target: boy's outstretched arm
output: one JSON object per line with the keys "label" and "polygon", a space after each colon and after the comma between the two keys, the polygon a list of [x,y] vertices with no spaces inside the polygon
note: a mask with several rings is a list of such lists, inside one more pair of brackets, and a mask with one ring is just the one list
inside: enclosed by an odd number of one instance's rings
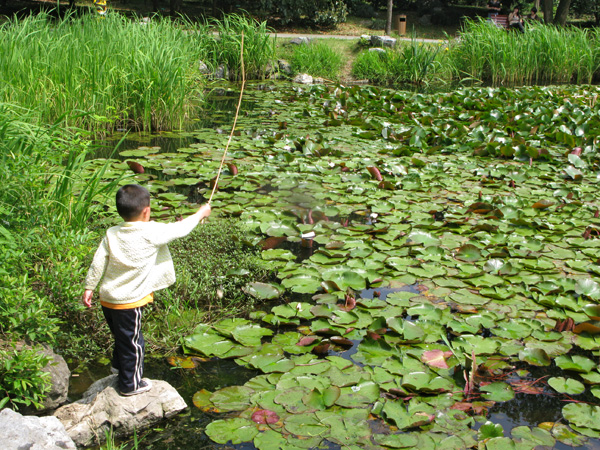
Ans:
{"label": "boy's outstretched arm", "polygon": [[202,205],[199,209],[195,214],[197,214],[199,216],[200,220],[202,220],[210,215],[211,211],[211,209],[210,204],[206,203],[207,204]]}
{"label": "boy's outstretched arm", "polygon": [[86,289],[83,294],[82,299],[83,304],[87,307],[90,308],[92,305],[92,300],[93,290],[89,289]]}

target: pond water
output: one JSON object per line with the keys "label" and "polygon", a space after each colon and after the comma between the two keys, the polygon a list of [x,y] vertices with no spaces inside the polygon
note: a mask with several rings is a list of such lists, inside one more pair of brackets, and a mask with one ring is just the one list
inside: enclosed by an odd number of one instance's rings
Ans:
{"label": "pond water", "polygon": [[[402,438],[404,448],[464,448],[479,444],[488,448],[600,448],[600,374],[597,369],[600,341],[595,335],[600,288],[595,279],[600,272],[598,168],[592,130],[600,131],[599,108],[580,100],[588,95],[579,88],[465,89],[446,94],[423,94],[363,87],[272,87],[249,86],[239,125],[213,205],[215,212],[239,217],[248,227],[248,242],[270,242],[261,255],[277,276],[276,288],[285,291],[281,304],[253,315],[252,320],[231,319],[208,326],[184,340],[188,351],[213,357],[194,369],[172,368],[161,359],[147,361],[146,377],[166,380],[177,388],[191,408],[188,413],[144,435],[144,448],[233,448],[238,449],[309,448],[314,429],[328,433],[320,448],[397,448]],[[136,181],[152,185],[155,201],[169,218],[192,208],[187,203],[206,201],[226,142],[237,94],[226,89],[213,97],[211,109],[181,132],[141,137],[130,135],[120,148],[121,160],[138,160],[147,170]],[[257,428],[257,437],[241,437],[241,428],[255,426],[249,416],[259,408],[284,417],[273,429]],[[219,406],[223,413],[205,413],[192,405],[192,396],[202,388],[212,393],[204,406]],[[204,431],[218,440],[217,427],[222,427],[242,444],[215,444]],[[226,409],[225,393],[244,405],[242,412]],[[274,389],[294,394],[296,403],[272,394]],[[82,373],[72,395],[92,380]],[[106,373],[106,368],[94,368],[94,376]],[[568,152],[581,146],[581,156]]]}

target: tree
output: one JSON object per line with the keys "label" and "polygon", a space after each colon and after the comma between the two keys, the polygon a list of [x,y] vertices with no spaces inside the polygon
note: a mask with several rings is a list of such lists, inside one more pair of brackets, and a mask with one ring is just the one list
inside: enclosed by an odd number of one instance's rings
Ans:
{"label": "tree", "polygon": [[554,24],[564,26],[566,23],[569,11],[571,0],[560,0],[556,12],[554,19]]}
{"label": "tree", "polygon": [[386,36],[391,34],[392,23],[393,9],[393,0],[388,0],[387,5],[387,16],[385,32]]}

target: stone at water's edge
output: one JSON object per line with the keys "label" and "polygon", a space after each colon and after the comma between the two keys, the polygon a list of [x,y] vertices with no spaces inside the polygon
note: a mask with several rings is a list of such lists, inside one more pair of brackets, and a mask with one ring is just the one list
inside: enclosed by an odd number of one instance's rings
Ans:
{"label": "stone at water's edge", "polygon": [[[50,390],[46,393],[46,397],[42,403],[42,408],[36,410],[33,406],[18,408],[22,414],[38,414],[55,409],[66,402],[68,393],[69,383],[71,373],[63,357],[55,353],[50,347],[44,345],[37,351],[50,359],[42,370],[50,373]],[[20,349],[27,345],[20,342],[15,348]]]}
{"label": "stone at water's edge", "polygon": [[138,431],[148,428],[161,421],[174,416],[186,408],[186,403],[174,388],[165,381],[157,380],[152,380],[152,389],[144,393],[128,397],[120,396],[118,392],[116,375],[112,375],[96,382],[85,392],[82,399],[74,403],[59,408],[54,414],[63,424],[69,435],[78,446],[87,446],[101,443],[97,441],[105,438],[105,430],[112,428],[114,436],[128,436]]}
{"label": "stone at water's edge", "polygon": [[303,73],[302,74],[298,74],[293,80],[293,82],[303,84],[312,84],[313,82],[313,77],[307,74]]}
{"label": "stone at water's edge", "polygon": [[75,444],[66,431],[64,426],[56,417],[50,416],[45,417],[29,416],[24,416],[6,408],[0,411],[0,443],[2,450],[20,450],[24,449],[33,450],[76,450]]}

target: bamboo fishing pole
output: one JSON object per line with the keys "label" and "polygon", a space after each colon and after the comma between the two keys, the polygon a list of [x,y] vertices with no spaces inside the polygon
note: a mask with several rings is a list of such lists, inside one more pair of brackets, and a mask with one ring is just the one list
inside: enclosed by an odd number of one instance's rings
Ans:
{"label": "bamboo fishing pole", "polygon": [[241,39],[241,50],[240,57],[242,76],[242,83],[233,124],[222,158],[220,164],[217,175],[215,179],[211,194],[209,198],[208,202],[209,206],[217,188],[219,179],[229,147],[233,137],[239,114],[240,109],[245,86],[246,79],[245,75],[244,58],[244,34],[242,30]]}

